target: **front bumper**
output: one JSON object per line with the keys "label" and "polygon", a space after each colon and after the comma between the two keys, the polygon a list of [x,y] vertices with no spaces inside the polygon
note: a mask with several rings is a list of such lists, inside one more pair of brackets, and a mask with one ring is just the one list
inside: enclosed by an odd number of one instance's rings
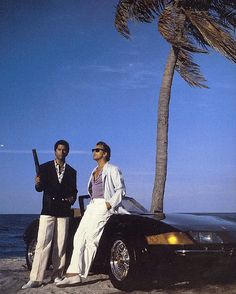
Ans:
{"label": "front bumper", "polygon": [[181,281],[190,281],[196,278],[202,279],[215,278],[220,279],[223,277],[229,277],[233,275],[235,279],[236,255],[236,244],[233,246],[222,246],[217,248],[211,247],[199,247],[197,248],[191,247],[167,246],[149,246],[144,249],[143,248],[141,261],[139,264],[142,271],[146,276],[158,281],[160,283],[170,282],[173,283]]}
{"label": "front bumper", "polygon": [[164,245],[159,245],[147,246],[141,250],[139,255],[136,257],[142,262],[142,266],[146,266],[146,268],[153,269],[168,268],[177,269],[179,268],[189,270],[194,268],[205,267],[207,268],[212,265],[232,265],[236,266],[236,244],[231,244],[223,245],[222,244],[218,245],[199,246],[193,245],[186,246]]}
{"label": "front bumper", "polygon": [[175,254],[178,256],[201,256],[205,257],[210,256],[220,257],[225,256],[225,257],[229,256],[236,256],[236,248],[231,247],[227,248],[223,247],[219,249],[210,249],[207,247],[206,247],[202,249],[177,249],[175,250]]}

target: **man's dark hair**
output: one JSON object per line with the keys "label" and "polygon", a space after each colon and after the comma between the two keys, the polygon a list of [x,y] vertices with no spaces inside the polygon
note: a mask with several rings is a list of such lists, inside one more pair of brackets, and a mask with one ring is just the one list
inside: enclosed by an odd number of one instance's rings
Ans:
{"label": "man's dark hair", "polygon": [[104,142],[102,141],[98,141],[100,142],[96,143],[96,145],[101,145],[106,153],[107,153],[106,160],[109,161],[110,159],[111,154],[111,150],[109,146]]}
{"label": "man's dark hair", "polygon": [[66,147],[68,154],[69,152],[69,148],[70,150],[69,143],[67,141],[63,140],[60,140],[56,142],[54,146],[54,151],[56,151],[56,150],[58,146],[58,145],[62,145]]}

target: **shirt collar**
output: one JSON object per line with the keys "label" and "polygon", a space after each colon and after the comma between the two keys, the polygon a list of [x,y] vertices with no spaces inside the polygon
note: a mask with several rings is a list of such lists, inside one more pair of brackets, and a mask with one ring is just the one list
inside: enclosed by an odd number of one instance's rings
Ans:
{"label": "shirt collar", "polygon": [[[55,167],[59,167],[60,166],[56,159],[54,161]],[[66,164],[66,163],[65,161],[62,167],[63,168],[65,168]]]}

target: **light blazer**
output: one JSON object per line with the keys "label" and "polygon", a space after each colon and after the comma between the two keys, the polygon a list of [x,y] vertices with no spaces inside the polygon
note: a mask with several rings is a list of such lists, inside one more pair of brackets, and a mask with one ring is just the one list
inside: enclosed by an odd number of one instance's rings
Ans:
{"label": "light blazer", "polygon": [[[111,164],[107,162],[104,166],[103,168],[102,175],[102,179],[104,190],[104,197],[106,201],[110,203],[111,207],[111,211],[112,213],[117,212],[121,212],[121,205],[122,199],[125,195],[126,191],[125,190],[125,186],[123,177],[121,172],[118,167]],[[91,183],[94,171],[97,169],[95,168],[94,168],[90,176],[88,184],[88,192],[90,196],[91,198],[92,196],[92,183]]]}
{"label": "light blazer", "polygon": [[[43,199],[41,215],[48,215],[60,217],[66,217],[71,215],[71,206],[76,200],[77,191],[76,184],[76,172],[70,165],[66,164],[64,175],[61,184],[58,180],[57,173],[55,167],[54,161],[53,160],[40,165],[40,179],[41,177],[40,185],[35,186],[36,191],[41,192],[43,191]],[[68,200],[69,197],[73,197],[73,201],[70,203]]]}

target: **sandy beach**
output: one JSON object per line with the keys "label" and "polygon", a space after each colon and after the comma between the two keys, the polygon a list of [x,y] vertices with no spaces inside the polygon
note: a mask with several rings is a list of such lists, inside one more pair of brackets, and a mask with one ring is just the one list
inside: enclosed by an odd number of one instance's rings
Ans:
{"label": "sandy beach", "polygon": [[[56,293],[54,294],[69,293],[73,294],[80,293],[88,293],[92,294],[107,293],[124,293],[114,288],[109,280],[108,276],[100,274],[98,275],[90,275],[86,281],[84,280],[80,286],[60,289],[50,282],[50,271],[48,271],[45,280],[45,284],[39,288],[35,289],[31,289],[21,290],[21,286],[28,281],[29,272],[26,268],[24,258],[12,258],[10,259],[0,259],[0,293],[9,294],[22,293]],[[170,294],[174,293],[181,294],[215,293],[219,293],[236,294],[236,277],[233,281],[222,283],[198,283],[192,284],[187,282],[169,286],[169,288],[161,289],[154,285],[152,286],[152,290],[146,290],[129,292],[134,294],[141,293],[149,293]]]}

